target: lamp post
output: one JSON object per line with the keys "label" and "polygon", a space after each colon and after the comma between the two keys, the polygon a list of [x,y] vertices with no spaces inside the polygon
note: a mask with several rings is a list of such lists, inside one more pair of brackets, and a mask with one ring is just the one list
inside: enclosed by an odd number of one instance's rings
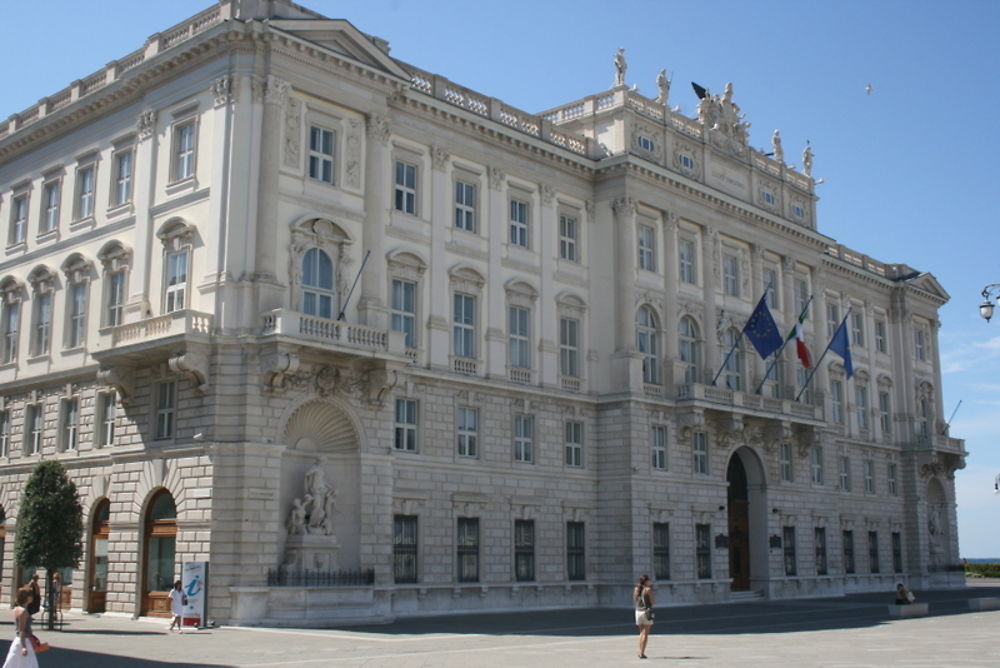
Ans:
{"label": "lamp post", "polygon": [[991,294],[1000,293],[1000,284],[989,284],[983,288],[981,293],[984,299],[983,303],[979,307],[980,314],[988,323],[993,316],[995,305],[991,300]]}

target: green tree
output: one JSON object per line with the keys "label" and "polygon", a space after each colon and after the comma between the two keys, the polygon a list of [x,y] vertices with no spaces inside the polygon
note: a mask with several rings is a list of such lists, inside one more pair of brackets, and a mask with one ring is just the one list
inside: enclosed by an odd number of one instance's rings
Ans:
{"label": "green tree", "polygon": [[59,569],[77,566],[82,556],[83,512],[75,484],[68,477],[62,464],[56,461],[45,461],[38,464],[27,481],[22,502],[17,516],[14,555],[18,564],[23,567],[42,567],[46,569],[47,590],[49,597],[48,629],[53,629],[53,614],[58,603],[52,600],[52,575]]}

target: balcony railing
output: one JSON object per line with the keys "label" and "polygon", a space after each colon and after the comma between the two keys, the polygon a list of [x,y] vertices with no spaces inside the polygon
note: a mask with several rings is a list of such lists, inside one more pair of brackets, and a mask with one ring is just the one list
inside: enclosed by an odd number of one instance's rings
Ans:
{"label": "balcony railing", "polygon": [[405,354],[405,335],[401,332],[395,332],[370,327],[363,325],[314,316],[284,309],[276,309],[261,315],[261,335],[284,335],[346,347],[379,352]]}
{"label": "balcony railing", "polygon": [[111,347],[117,347],[128,346],[165,338],[193,333],[197,334],[208,335],[212,332],[214,318],[212,314],[186,310],[178,310],[170,313],[136,322],[114,327],[110,330]]}
{"label": "balcony railing", "polygon": [[478,360],[472,358],[452,356],[451,361],[451,365],[454,372],[459,374],[473,376],[478,375]]}
{"label": "balcony railing", "polygon": [[676,400],[691,401],[697,401],[729,408],[791,416],[812,421],[822,419],[821,409],[810,404],[761,396],[708,385],[696,384],[684,384],[676,386]]}

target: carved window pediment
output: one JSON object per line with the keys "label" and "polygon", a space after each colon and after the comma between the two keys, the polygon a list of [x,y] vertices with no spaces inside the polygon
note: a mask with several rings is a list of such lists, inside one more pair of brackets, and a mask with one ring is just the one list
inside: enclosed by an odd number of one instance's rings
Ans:
{"label": "carved window pediment", "polygon": [[485,278],[478,271],[467,266],[458,266],[449,271],[449,274],[453,289],[461,292],[474,293],[478,293],[482,288],[485,283]]}
{"label": "carved window pediment", "polygon": [[50,268],[44,265],[39,265],[32,270],[28,277],[29,282],[36,293],[48,292],[55,289],[57,277],[55,272]]}
{"label": "carved window pediment", "polygon": [[25,290],[25,284],[10,276],[6,276],[0,283],[0,296],[5,304],[10,304],[18,302],[24,298]]}
{"label": "carved window pediment", "polygon": [[78,283],[90,278],[93,270],[93,262],[87,259],[79,253],[74,253],[62,264],[61,268],[69,283]]}
{"label": "carved window pediment", "polygon": [[102,264],[106,272],[112,273],[130,268],[132,260],[132,250],[121,243],[117,241],[111,241],[104,245],[98,254],[98,259]]}
{"label": "carved window pediment", "polygon": [[179,250],[183,247],[193,245],[197,234],[196,228],[180,218],[172,218],[162,225],[156,234],[167,250]]}

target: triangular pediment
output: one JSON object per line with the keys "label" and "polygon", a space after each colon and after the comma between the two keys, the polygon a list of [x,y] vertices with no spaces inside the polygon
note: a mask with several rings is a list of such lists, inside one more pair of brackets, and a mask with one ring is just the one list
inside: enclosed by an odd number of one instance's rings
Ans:
{"label": "triangular pediment", "polygon": [[928,273],[924,273],[912,280],[912,285],[933,295],[944,301],[950,300],[950,296],[932,274]]}
{"label": "triangular pediment", "polygon": [[408,81],[411,76],[401,67],[367,35],[358,30],[349,22],[343,19],[273,19],[268,22],[270,27],[348,58],[371,68],[379,70]]}

